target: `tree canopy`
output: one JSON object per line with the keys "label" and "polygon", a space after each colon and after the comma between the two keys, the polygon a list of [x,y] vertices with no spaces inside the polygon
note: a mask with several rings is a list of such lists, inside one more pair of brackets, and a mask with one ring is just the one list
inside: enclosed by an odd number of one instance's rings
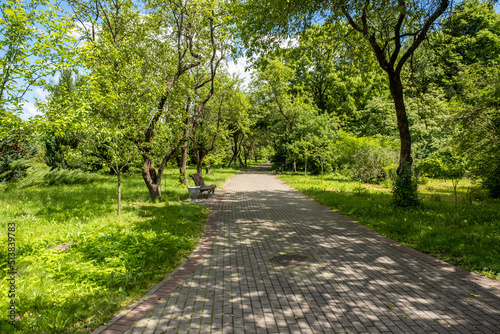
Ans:
{"label": "tree canopy", "polygon": [[[423,175],[446,177],[454,164],[466,167],[467,175],[495,185],[494,177],[486,172],[498,167],[495,73],[500,53],[499,18],[490,2],[466,0],[449,9],[449,1],[284,1],[139,1],[68,1],[73,16],[47,10],[56,9],[49,0],[2,4],[4,65],[2,99],[2,134],[15,129],[20,143],[35,129],[47,163],[53,168],[86,168],[90,170],[113,170],[118,177],[129,168],[140,170],[151,199],[161,199],[162,178],[168,165],[178,165],[180,183],[187,184],[186,169],[190,163],[196,164],[198,172],[209,171],[211,165],[244,165],[264,152],[276,165],[306,174],[333,171],[367,182],[381,182],[396,173],[403,191],[400,195],[403,205],[415,205],[404,196],[414,189],[415,179]],[[38,103],[41,117],[25,122],[9,113],[22,103],[24,92],[34,85],[43,85],[51,92],[45,102]],[[250,57],[252,80],[244,85],[228,72],[227,61],[243,55]],[[50,84],[44,77],[64,68],[58,84]],[[18,165],[9,159],[5,172]],[[44,41],[52,43],[50,49],[39,46]],[[75,45],[73,36],[79,35],[79,43]]]}

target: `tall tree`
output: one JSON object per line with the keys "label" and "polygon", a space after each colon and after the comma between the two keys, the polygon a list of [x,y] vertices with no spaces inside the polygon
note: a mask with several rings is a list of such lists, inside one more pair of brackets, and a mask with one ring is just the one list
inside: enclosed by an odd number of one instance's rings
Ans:
{"label": "tall tree", "polygon": [[[208,93],[202,99],[196,99],[202,92],[196,90],[209,85],[217,71],[218,63],[223,56],[229,39],[223,27],[225,23],[225,7],[209,0],[200,1],[182,0],[158,1],[147,1],[137,4],[131,0],[111,1],[83,0],[69,0],[81,24],[82,32],[90,45],[100,42],[98,37],[106,31],[109,50],[119,53],[119,61],[113,61],[115,65],[108,68],[110,75],[120,69],[117,79],[124,83],[129,82],[139,103],[135,112],[129,116],[138,118],[138,124],[142,124],[142,134],[135,139],[143,157],[142,175],[152,200],[161,199],[161,180],[167,163],[177,149],[186,139],[185,133],[177,133],[183,128],[178,119],[186,119],[185,127],[189,132],[192,123],[189,117],[198,114],[201,110]],[[194,86],[190,84],[189,74],[194,72],[197,67],[203,68],[207,76],[201,76]],[[103,49],[93,55],[98,59],[109,61],[108,52]],[[128,7],[136,12],[136,19],[129,23]],[[116,96],[127,99],[125,90],[114,92]],[[131,67],[133,75],[128,76],[126,71],[120,71]],[[191,103],[186,103],[186,96]]]}
{"label": "tall tree", "polygon": [[72,62],[72,45],[74,41],[71,35],[71,19],[63,14],[55,1],[45,0],[33,0],[27,1],[13,0],[0,3],[0,139],[0,180],[12,180],[20,176],[26,169],[28,160],[36,151],[34,133],[34,122],[23,121],[18,115],[24,103],[27,92],[36,86],[47,88],[46,77],[66,66],[70,67]]}
{"label": "tall tree", "polygon": [[476,0],[464,0],[456,5],[448,16],[440,20],[440,30],[430,35],[428,49],[425,54],[417,55],[413,63],[420,67],[420,75],[425,79],[422,83],[434,83],[445,89],[446,98],[450,99],[464,90],[458,83],[457,77],[464,66],[480,62],[486,63],[498,61],[500,57],[500,14],[496,13],[493,2]]}

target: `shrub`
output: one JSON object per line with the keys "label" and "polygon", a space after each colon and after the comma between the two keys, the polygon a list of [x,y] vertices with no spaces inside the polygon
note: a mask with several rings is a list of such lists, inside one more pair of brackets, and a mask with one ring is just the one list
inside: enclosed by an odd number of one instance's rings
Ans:
{"label": "shrub", "polygon": [[44,156],[45,163],[53,169],[58,168],[65,168],[63,169],[81,167],[81,161],[78,166],[74,166],[69,164],[65,155],[65,147],[68,147],[72,149],[76,149],[78,145],[78,140],[74,134],[68,134],[64,136],[60,135],[49,138],[45,141],[45,158]]}
{"label": "shrub", "polygon": [[415,174],[422,176],[428,176],[434,178],[443,178],[446,173],[446,167],[442,161],[442,160],[437,157],[429,157],[421,160],[417,160],[415,167]]}
{"label": "shrub", "polygon": [[414,169],[415,174],[420,177],[445,178],[452,178],[461,177],[465,172],[465,160],[447,147],[430,156],[424,159],[415,160]]}
{"label": "shrub", "polygon": [[404,172],[400,175],[396,175],[393,184],[393,200],[395,205],[401,207],[414,207],[419,205],[418,192],[418,186],[416,177],[414,177],[411,167],[406,166]]}
{"label": "shrub", "polygon": [[386,179],[387,175],[386,168],[392,166],[397,159],[397,152],[392,141],[379,137],[375,138],[369,137],[356,138],[342,132],[339,140],[336,145],[338,158],[336,163],[344,170],[349,169],[352,173],[352,178],[367,183],[379,183]]}

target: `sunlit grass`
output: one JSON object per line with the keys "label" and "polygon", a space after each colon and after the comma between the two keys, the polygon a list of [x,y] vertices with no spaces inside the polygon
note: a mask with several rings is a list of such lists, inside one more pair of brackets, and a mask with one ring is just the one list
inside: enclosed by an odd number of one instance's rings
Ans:
{"label": "sunlit grass", "polygon": [[459,180],[457,191],[457,211],[455,217],[455,194],[450,180],[428,180],[427,184],[419,186],[419,195],[422,203],[421,207],[409,209],[396,208],[392,203],[390,183],[381,185],[361,184],[336,175],[326,175],[322,183],[319,176],[309,176],[286,174],[279,176],[283,181],[319,202],[382,234],[402,243],[468,270],[493,278],[500,279],[500,201],[488,199],[483,191],[469,180]]}
{"label": "sunlit grass", "polygon": [[[188,191],[178,183],[178,169],[168,169],[166,174],[162,201],[154,203],[149,200],[149,193],[140,175],[124,176],[122,191],[122,216],[116,217],[116,177],[104,177],[93,183],[82,185],[39,186],[20,189],[12,189],[0,192],[0,268],[0,308],[6,311],[9,304],[7,274],[7,241],[8,223],[15,223],[16,265],[16,307],[17,315],[15,328],[8,324],[7,312],[1,312],[0,333],[87,333],[110,318],[121,309],[137,299],[179,265],[194,249],[201,235],[208,213],[208,208],[188,202]],[[216,183],[220,189],[228,178],[235,174],[238,169],[214,169],[212,174],[203,176],[207,183]],[[74,245],[68,251],[53,249],[64,243]],[[189,169],[189,174],[197,171]]]}

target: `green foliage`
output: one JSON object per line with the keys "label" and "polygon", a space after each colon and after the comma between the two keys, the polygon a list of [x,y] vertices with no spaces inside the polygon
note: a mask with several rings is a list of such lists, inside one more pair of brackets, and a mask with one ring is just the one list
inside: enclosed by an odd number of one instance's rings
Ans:
{"label": "green foliage", "polygon": [[447,168],[443,161],[439,157],[433,156],[421,160],[417,160],[414,170],[417,175],[425,177],[439,178],[443,178],[446,176],[446,172]]}
{"label": "green foliage", "polygon": [[463,157],[459,156],[448,147],[445,147],[435,152],[430,156],[424,159],[420,159],[415,162],[413,169],[417,177],[427,177],[449,179],[462,178],[466,171],[466,163]]}
{"label": "green foliage", "polygon": [[10,109],[16,110],[20,108],[25,94],[33,86],[46,86],[45,76],[54,74],[58,67],[71,66],[73,55],[71,45],[75,40],[71,35],[72,29],[71,19],[63,15],[61,8],[52,0],[35,0],[27,1],[14,0],[10,1],[3,1],[0,8],[0,67],[0,112]]}
{"label": "green foliage", "polygon": [[442,23],[442,30],[444,34],[444,39],[453,53],[457,55],[462,63],[467,65],[478,62],[486,62],[492,60],[498,60],[500,56],[500,16],[496,11],[494,7],[494,3],[490,1],[474,0],[464,0],[455,6],[453,12]]}
{"label": "green foliage", "polygon": [[441,28],[430,36],[427,50],[419,53],[414,62],[417,68],[416,75],[412,75],[419,84],[420,89],[425,92],[429,84],[433,83],[440,87],[444,90],[447,100],[452,98],[467,89],[456,79],[463,67],[476,63],[488,63],[498,61],[500,54],[500,15],[496,12],[493,2],[480,0],[463,0],[455,6],[449,15],[441,20]]}
{"label": "green foliage", "polygon": [[346,129],[351,131],[357,135],[363,137],[373,137],[380,135],[390,137],[395,137],[397,134],[397,122],[393,103],[388,96],[380,95],[382,96],[376,96],[367,101],[363,109],[357,111],[358,116],[354,126],[345,127]]}
{"label": "green foliage", "polygon": [[453,116],[459,126],[454,138],[456,147],[467,159],[471,174],[477,178],[484,178],[483,182],[493,195],[499,191],[491,190],[498,186],[496,178],[491,172],[497,170],[500,159],[500,67],[496,65],[485,66],[481,64],[473,64],[466,68],[459,76],[460,82],[465,89],[463,94],[455,99],[456,110]]}
{"label": "green foliage", "polygon": [[450,121],[450,113],[449,106],[446,102],[443,92],[437,87],[432,85],[427,88],[427,93],[419,93],[418,90],[411,91],[407,93],[406,104],[408,112],[408,116],[412,138],[412,149],[416,158],[425,158],[442,149],[443,147],[448,145],[454,126]]}
{"label": "green foliage", "polygon": [[9,181],[14,181],[24,176],[28,167],[29,159],[34,156],[37,151],[37,147],[26,134],[21,130],[14,130],[7,136],[0,139],[0,182]]}
{"label": "green foliage", "polygon": [[393,201],[396,206],[404,208],[411,207],[417,207],[420,203],[418,196],[418,187],[417,178],[413,176],[413,172],[411,168],[407,166],[401,174],[396,175],[393,181],[393,186],[392,190],[393,196]]}
{"label": "green foliage", "polygon": [[53,122],[61,121],[61,111],[72,105],[77,105],[74,94],[78,94],[78,89],[83,83],[83,78],[79,74],[69,70],[63,70],[57,83],[53,83],[50,87],[50,93],[46,107],[45,112],[46,121],[51,122],[45,127],[40,125],[41,132],[45,132],[45,138],[44,142],[45,150],[45,163],[52,168],[74,168],[83,167],[83,162],[81,161],[77,164],[72,164],[68,162],[67,149],[77,149],[79,141],[78,136],[82,136],[81,131],[70,131],[75,129],[66,129],[57,135],[58,126],[54,126]]}
{"label": "green foliage", "polygon": [[293,87],[292,91],[296,94],[310,96],[320,113],[327,113],[339,118],[344,128],[352,129],[362,125],[366,122],[360,118],[359,110],[364,109],[368,101],[375,96],[382,93],[386,84],[386,77],[381,74],[375,59],[370,56],[367,46],[358,35],[351,34],[349,26],[346,22],[340,20],[333,22],[328,21],[321,25],[313,25],[299,35],[298,44],[277,50],[276,53],[280,54],[284,63],[294,70]]}
{"label": "green foliage", "polygon": [[78,146],[78,140],[72,132],[67,134],[53,136],[45,140],[45,155],[44,159],[46,164],[52,168],[72,168],[83,167],[83,162],[80,163],[80,166],[72,164],[68,161],[67,153],[66,149],[76,149]]}
{"label": "green foliage", "polygon": [[[13,329],[7,321],[6,312],[0,313],[0,332],[17,334],[26,333],[89,333],[131,303],[135,301],[177,267],[192,252],[200,237],[209,211],[206,207],[189,203],[186,189],[177,187],[177,169],[166,170],[167,192],[165,198],[172,199],[152,204],[143,189],[143,182],[139,176],[124,177],[124,206],[122,215],[117,217],[115,211],[116,199],[114,178],[104,177],[90,184],[64,184],[49,186],[41,185],[27,189],[12,188],[0,194],[0,260],[0,307],[6,309],[9,302],[6,259],[7,255],[7,223],[16,223],[17,312],[17,328]],[[214,169],[212,174],[204,176],[206,181],[220,186],[237,171],[230,169],[219,170]],[[64,243],[72,244],[68,251],[58,250],[53,247]]]}
{"label": "green foliage", "polygon": [[349,172],[353,180],[361,181],[367,183],[378,183],[384,180],[388,176],[386,171],[387,167],[394,165],[397,161],[397,144],[395,141],[381,137],[374,138],[370,137],[365,137],[357,138],[341,131],[338,141],[335,144],[335,161],[339,169],[343,171]]}

